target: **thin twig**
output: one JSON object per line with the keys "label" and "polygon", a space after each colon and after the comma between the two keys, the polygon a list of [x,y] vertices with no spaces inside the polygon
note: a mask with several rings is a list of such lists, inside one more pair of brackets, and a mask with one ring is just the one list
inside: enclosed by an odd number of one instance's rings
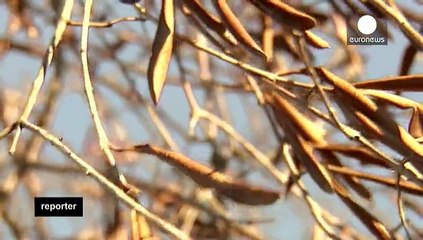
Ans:
{"label": "thin twig", "polygon": [[[124,22],[131,22],[140,21],[144,21],[147,19],[140,17],[125,17],[121,18],[108,21],[100,22],[89,22],[89,27],[98,28],[106,28],[111,27],[116,24]],[[71,26],[82,26],[83,24],[82,22],[70,21],[68,21],[67,24]]]}
{"label": "thin twig", "polygon": [[282,76],[263,70],[241,61],[230,56],[224,53],[218,52],[218,51],[208,47],[198,42],[177,34],[177,36],[176,34],[177,40],[187,43],[193,47],[197,49],[205,52],[233,65],[238,67],[251,74],[267,78],[268,79],[274,81],[287,82],[291,82],[291,81]]}
{"label": "thin twig", "polygon": [[[51,42],[45,55],[42,63],[39,69],[36,79],[34,80],[32,88],[25,107],[19,121],[26,121],[31,113],[32,110],[35,104],[40,90],[45,80],[47,69],[51,63],[56,49],[61,41],[67,26],[67,22],[70,19],[73,7],[74,0],[66,0],[63,5],[61,15],[56,26],[54,35],[51,40]],[[15,153],[17,145],[21,133],[21,129],[18,125],[12,143],[8,152],[12,155]]]}
{"label": "thin twig", "polygon": [[3,129],[0,133],[0,141],[5,137],[9,135],[17,126],[17,123],[15,123]]}
{"label": "thin twig", "polygon": [[109,145],[110,145],[108,138],[104,129],[101,122],[98,112],[94,95],[94,90],[91,81],[90,72],[89,74],[88,55],[87,53],[88,49],[89,21],[90,19],[93,0],[90,0],[85,1],[84,14],[82,26],[81,39],[80,47],[81,59],[84,81],[84,88],[93,122],[96,129],[99,143],[101,149],[105,155],[108,161],[111,166],[116,172],[120,182],[125,186],[128,185],[125,178],[119,171],[116,165],[116,161],[113,154],[110,149]]}
{"label": "thin twig", "polygon": [[[400,185],[401,179],[401,174],[397,172],[397,179],[396,183],[397,191],[397,205],[398,211],[400,218],[401,223],[406,234],[407,238],[407,239],[411,240],[412,239],[410,233],[408,229],[409,229],[407,222],[407,220],[405,214],[403,203],[401,195],[401,190],[402,186]],[[402,161],[401,162],[401,166],[403,166],[408,160],[408,158],[406,158]]]}
{"label": "thin twig", "polygon": [[305,188],[305,187],[301,180],[299,179],[300,173],[295,164],[290,153],[290,148],[288,144],[283,144],[282,149],[283,147],[283,155],[288,167],[295,178],[299,180],[296,181],[296,186],[298,186],[301,192],[301,196],[305,199],[311,211],[313,216],[320,227],[328,236],[334,239],[340,239],[334,230],[332,226],[324,219],[323,215],[322,210],[318,204],[311,197]]}
{"label": "thin twig", "polygon": [[178,239],[184,240],[188,240],[191,238],[171,224],[162,219],[158,216],[152,213],[145,208],[136,201],[124,191],[116,185],[81,158],[75,153],[58,138],[49,133],[45,130],[31,123],[26,121],[22,121],[20,126],[30,130],[42,137],[75,162],[82,168],[84,169],[87,175],[91,175],[103,185],[113,192],[116,196],[129,206],[137,211],[162,230],[170,234]]}
{"label": "thin twig", "polygon": [[258,163],[271,173],[276,180],[282,184],[286,184],[288,177],[280,172],[272,163],[270,159],[263,153],[257,149],[254,145],[249,142],[243,137],[229,124],[217,116],[199,107],[199,106],[193,94],[191,86],[186,80],[183,84],[183,89],[187,97],[187,99],[191,108],[192,118],[196,121],[202,118],[204,118],[216,124],[220,128],[224,131],[243,147],[248,153],[256,159]]}

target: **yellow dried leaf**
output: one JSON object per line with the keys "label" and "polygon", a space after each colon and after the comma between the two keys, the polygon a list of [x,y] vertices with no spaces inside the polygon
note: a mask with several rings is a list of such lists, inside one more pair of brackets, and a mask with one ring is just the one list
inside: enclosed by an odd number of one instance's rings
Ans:
{"label": "yellow dried leaf", "polygon": [[172,54],[173,43],[174,37],[174,9],[173,0],[162,0],[162,7],[157,30],[152,49],[152,53],[149,64],[147,76],[148,76],[149,89],[151,97],[154,103],[157,104],[161,95],[162,90],[164,86],[167,76],[170,61]]}
{"label": "yellow dried leaf", "polygon": [[[274,93],[274,105],[279,107],[280,111],[284,113],[286,121],[291,121],[295,126],[293,129],[282,122],[281,126],[292,129],[292,131],[296,131],[308,141],[308,142],[303,141],[300,145],[306,153],[313,163],[315,161],[314,166],[308,162],[303,164],[310,173],[314,179],[320,178],[316,181],[322,181],[320,177],[322,176],[330,181],[331,178],[324,168],[319,164],[313,155],[312,151],[306,149],[311,148],[311,146],[306,145],[325,145],[326,143],[324,136],[325,133],[323,129],[312,122],[287,101]],[[360,182],[357,178],[347,176],[343,176],[344,180],[359,194],[367,199],[371,197],[370,193]],[[321,154],[326,161],[337,166],[342,166],[342,164],[334,154],[326,152]],[[287,134],[295,134],[289,130],[284,132]],[[320,172],[313,173],[310,169],[315,171],[316,167]],[[300,156],[302,154],[298,152]],[[308,167],[307,165],[312,165]]]}
{"label": "yellow dried leaf", "polygon": [[260,47],[254,40],[250,35],[236,16],[232,11],[229,6],[226,0],[215,0],[215,4],[216,8],[223,20],[223,21],[229,30],[236,39],[248,49],[254,53],[267,59],[269,59]]}
{"label": "yellow dried leaf", "polygon": [[271,18],[267,16],[263,16],[263,25],[262,42],[263,50],[268,57],[271,58],[273,57],[274,48],[273,50],[274,44],[274,40],[275,34],[274,30],[272,26],[272,22],[273,22]]}
{"label": "yellow dried leaf", "polygon": [[335,92],[337,96],[341,99],[343,104],[353,107],[357,111],[361,113],[365,116],[372,120],[376,125],[381,127],[385,131],[391,132],[397,129],[397,125],[395,121],[390,117],[386,110],[377,106],[371,99],[366,96],[357,88],[347,81],[337,76],[328,70],[322,67],[320,67],[315,69],[321,78],[321,79],[332,84],[335,88]]}
{"label": "yellow dried leaf", "polygon": [[330,83],[335,86],[335,89],[339,91],[343,95],[351,99],[350,103],[354,105],[354,106],[362,111],[367,114],[372,114],[377,111],[377,107],[375,103],[374,103],[368,98],[363,94],[358,91],[355,87],[345,80],[337,76],[328,70],[322,67],[318,67],[320,68],[316,68],[316,71],[323,80]]}
{"label": "yellow dried leaf", "polygon": [[416,138],[422,137],[423,135],[423,113],[418,110],[419,109],[414,109],[413,112],[412,116],[410,120],[409,127],[409,131],[412,136]]}
{"label": "yellow dried leaf", "polygon": [[382,78],[364,81],[354,83],[353,85],[357,88],[366,88],[383,90],[396,91],[417,91],[415,92],[423,91],[423,74],[417,74],[415,75],[400,76],[394,77]]}
{"label": "yellow dried leaf", "polygon": [[304,34],[305,39],[307,43],[315,48],[319,49],[323,49],[330,48],[330,47],[329,43],[321,38],[310,31],[305,31]]}
{"label": "yellow dried leaf", "polygon": [[376,100],[382,101],[386,103],[391,104],[399,108],[403,109],[412,108],[416,108],[420,110],[421,111],[423,111],[423,105],[405,97],[393,94],[379,90],[365,89],[360,91],[361,92],[372,97],[378,99]]}
{"label": "yellow dried leaf", "polygon": [[334,180],[331,176],[327,169],[320,163],[313,152],[313,148],[310,143],[306,139],[311,140],[312,135],[308,137],[309,133],[306,131],[302,131],[300,127],[296,124],[292,117],[287,114],[290,110],[286,111],[284,103],[273,98],[273,99],[268,97],[267,101],[270,105],[274,113],[276,119],[281,128],[284,130],[285,136],[294,149],[295,157],[300,160],[301,163],[305,168],[312,178],[321,189],[326,192],[331,193],[332,191],[332,185]]}
{"label": "yellow dried leaf", "polygon": [[280,109],[278,110],[284,113],[285,117],[288,117],[293,123],[298,130],[304,138],[311,141],[315,143],[321,143],[325,142],[324,137],[325,131],[322,127],[318,126],[304,115],[300,112],[291,104],[285,99],[277,94],[273,94],[272,98],[267,100],[271,100],[271,104],[275,106],[275,109]]}

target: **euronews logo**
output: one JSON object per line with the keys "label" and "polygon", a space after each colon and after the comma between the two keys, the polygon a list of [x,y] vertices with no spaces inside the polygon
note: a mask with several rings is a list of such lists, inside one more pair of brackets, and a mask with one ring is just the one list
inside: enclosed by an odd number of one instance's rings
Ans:
{"label": "euronews logo", "polygon": [[351,29],[351,27],[348,27],[347,32],[347,41],[349,45],[387,45],[388,43],[387,32],[387,28],[385,23],[382,19],[378,19],[373,16],[369,15],[364,15],[359,18],[355,18],[354,21],[355,24],[353,24],[354,29]]}

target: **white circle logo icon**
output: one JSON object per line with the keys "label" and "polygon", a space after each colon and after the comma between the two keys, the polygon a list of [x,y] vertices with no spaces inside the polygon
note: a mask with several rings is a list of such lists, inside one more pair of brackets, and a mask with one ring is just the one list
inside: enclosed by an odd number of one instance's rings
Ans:
{"label": "white circle logo icon", "polygon": [[371,34],[375,31],[377,27],[377,23],[375,18],[373,16],[369,15],[365,15],[361,17],[360,18],[357,23],[358,30],[363,34],[367,35]]}

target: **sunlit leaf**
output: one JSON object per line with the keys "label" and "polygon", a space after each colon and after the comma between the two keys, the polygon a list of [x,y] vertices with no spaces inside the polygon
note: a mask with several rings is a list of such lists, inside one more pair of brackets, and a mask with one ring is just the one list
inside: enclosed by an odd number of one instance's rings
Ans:
{"label": "sunlit leaf", "polygon": [[267,60],[267,57],[263,51],[250,35],[236,16],[230,8],[226,0],[214,0],[217,9],[225,24],[229,30],[239,42],[243,44],[246,48],[257,54],[266,58]]}
{"label": "sunlit leaf", "polygon": [[278,0],[248,0],[250,2],[262,11],[267,14],[275,20],[285,26],[300,30],[307,30],[314,27],[316,25],[316,21],[313,17],[290,6]]}
{"label": "sunlit leaf", "polygon": [[148,79],[150,94],[152,99],[155,104],[157,104],[161,95],[167,76],[169,66],[172,54],[173,43],[174,37],[174,9],[173,0],[162,0],[162,7],[157,30],[156,35],[154,39],[152,50],[152,54],[150,60],[148,68]]}
{"label": "sunlit leaf", "polygon": [[305,31],[304,34],[305,39],[307,43],[315,48],[319,49],[323,49],[330,48],[330,47],[329,43],[321,38],[310,31]]}

